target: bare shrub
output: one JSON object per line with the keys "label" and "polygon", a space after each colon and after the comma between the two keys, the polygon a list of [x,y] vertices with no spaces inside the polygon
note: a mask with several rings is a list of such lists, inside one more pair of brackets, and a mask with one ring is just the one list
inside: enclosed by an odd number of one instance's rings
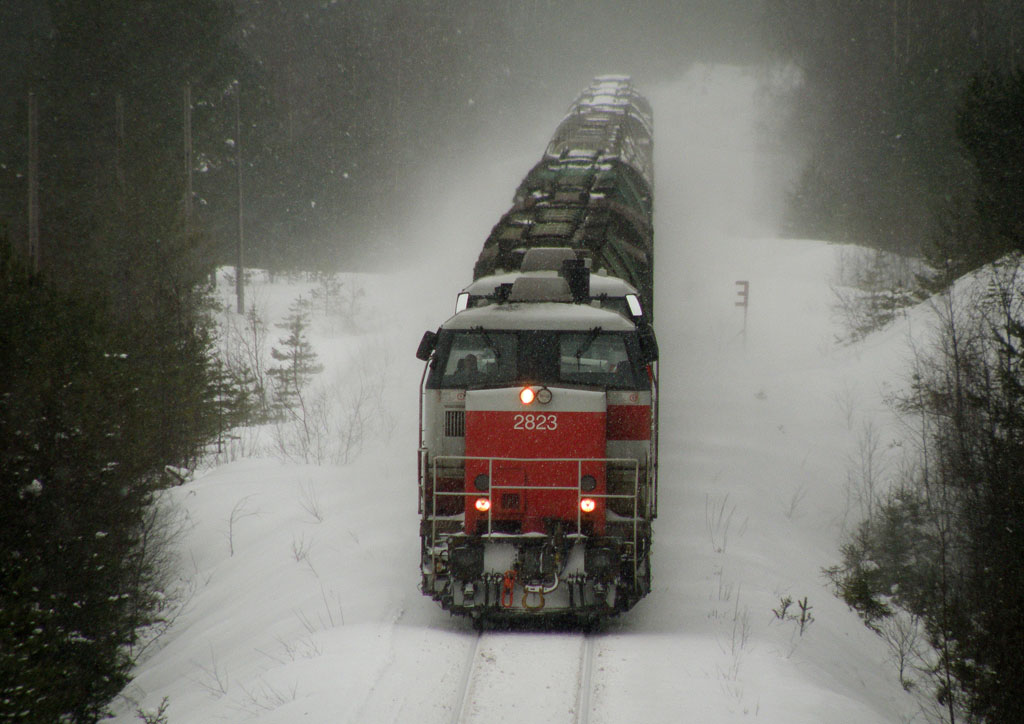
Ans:
{"label": "bare shrub", "polygon": [[891,322],[902,310],[925,299],[927,295],[919,280],[929,272],[921,261],[888,252],[864,248],[854,248],[840,252],[835,279],[831,285],[834,299],[833,310],[847,333],[838,341],[855,342]]}
{"label": "bare shrub", "polygon": [[221,356],[225,366],[234,378],[248,387],[260,418],[266,419],[270,412],[270,388],[268,343],[269,327],[266,321],[266,312],[262,303],[254,298],[243,316],[226,310],[221,327]]}
{"label": "bare shrub", "polygon": [[843,522],[845,526],[851,511],[855,511],[859,520],[872,520],[880,498],[884,492],[884,485],[889,465],[887,451],[883,446],[880,432],[873,422],[868,421],[863,424],[862,430],[858,438],[856,452],[848,458],[847,480],[845,488],[846,500]]}
{"label": "bare shrub", "polygon": [[177,575],[179,564],[176,544],[188,531],[191,524],[186,514],[162,496],[156,496],[146,512],[138,533],[136,550],[124,561],[125,569],[132,579],[132,586],[138,590],[148,589],[153,593],[146,599],[132,599],[129,604],[134,610],[132,618],[138,622],[147,621],[146,625],[137,627],[128,645],[128,652],[132,660],[138,662],[174,623],[190,602],[195,591],[193,582],[180,579]]}
{"label": "bare shrub", "polygon": [[736,509],[735,505],[729,506],[728,501],[730,495],[726,494],[717,500],[713,500],[709,494],[705,496],[705,511],[706,527],[713,550],[717,553],[724,553],[728,543],[728,539],[734,513]]}
{"label": "bare shrub", "polygon": [[370,435],[376,434],[386,439],[390,437],[395,424],[385,400],[388,363],[386,355],[367,353],[353,363],[330,384],[323,384],[297,396],[301,404],[283,409],[283,416],[273,424],[274,452],[283,459],[307,463],[326,464],[346,464],[357,456]]}

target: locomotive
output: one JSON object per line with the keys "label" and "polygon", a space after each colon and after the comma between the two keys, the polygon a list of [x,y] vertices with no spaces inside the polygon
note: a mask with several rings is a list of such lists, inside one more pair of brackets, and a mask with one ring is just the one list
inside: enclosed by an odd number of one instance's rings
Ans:
{"label": "locomotive", "polygon": [[658,351],[653,326],[652,144],[650,107],[625,76],[599,76],[573,102],[542,157],[517,189],[512,207],[492,230],[475,264],[473,282],[457,295],[455,315],[422,338],[416,357],[426,362],[420,388],[418,472],[422,591],[451,612],[471,616],[481,627],[486,619],[565,615],[589,623],[626,611],[650,591],[652,524],[657,514],[657,410]]}

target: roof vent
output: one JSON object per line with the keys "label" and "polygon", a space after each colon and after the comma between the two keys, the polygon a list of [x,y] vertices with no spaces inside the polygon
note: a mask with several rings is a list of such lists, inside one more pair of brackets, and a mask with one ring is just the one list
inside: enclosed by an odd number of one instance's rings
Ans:
{"label": "roof vent", "polygon": [[564,247],[535,247],[526,250],[520,268],[521,272],[544,271],[557,271],[561,269],[564,260],[576,260],[577,256],[575,249]]}
{"label": "roof vent", "polygon": [[574,298],[567,281],[560,277],[520,277],[514,282],[509,298],[509,302],[560,302],[567,303],[572,302]]}

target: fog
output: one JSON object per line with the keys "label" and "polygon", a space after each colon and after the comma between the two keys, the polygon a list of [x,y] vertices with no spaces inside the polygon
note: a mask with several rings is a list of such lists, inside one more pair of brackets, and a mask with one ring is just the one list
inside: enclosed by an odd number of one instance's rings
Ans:
{"label": "fog", "polygon": [[[626,5],[608,0],[589,2],[448,0],[428,2],[409,0],[257,0],[170,2],[133,9],[96,2],[60,4],[12,0],[0,7],[0,83],[9,102],[0,109],[0,126],[12,141],[0,149],[0,188],[14,243],[24,243],[25,118],[29,92],[40,98],[41,207],[51,210],[68,203],[61,186],[87,190],[91,200],[116,195],[117,132],[125,135],[127,172],[173,179],[180,174],[181,86],[190,84],[196,222],[211,239],[219,263],[232,263],[237,213],[235,142],[240,141],[243,166],[245,247],[251,265],[342,268],[375,267],[394,261],[389,239],[428,201],[421,191],[442,183],[442,173],[463,173],[460,159],[482,151],[494,155],[494,174],[479,180],[497,194],[489,209],[460,209],[456,198],[450,211],[496,220],[521,175],[539,155],[565,108],[595,74],[628,73],[642,90],[678,78],[695,62],[751,65],[761,57],[761,3],[744,0],[665,0]],[[50,211],[42,215],[43,235],[56,244],[69,233]],[[71,169],[91,169],[69,178],[48,179]],[[125,111],[119,123],[114,114],[118,97]],[[235,130],[236,103],[240,114],[240,138]],[[435,229],[416,235],[437,237]]]}
{"label": "fog", "polygon": [[[642,90],[681,77],[694,62],[750,63],[759,56],[759,3],[703,0],[643,3],[633,7],[614,2],[455,2],[423,4],[401,0],[391,3],[312,4],[301,19],[283,5],[273,12],[295,36],[283,35],[281,22],[269,23],[268,5],[239,4],[259,24],[245,42],[260,60],[272,85],[309,100],[298,102],[308,127],[344,129],[344,138],[318,130],[338,157],[321,172],[321,180],[335,195],[319,200],[328,223],[319,230],[331,238],[345,264],[374,268],[397,261],[392,239],[411,222],[422,226],[408,238],[421,239],[425,247],[399,256],[414,260],[420,252],[439,253],[465,242],[461,256],[465,265],[510,201],[514,187],[540,154],[568,104],[595,74],[629,73]],[[457,197],[461,176],[471,173],[464,158],[490,156],[486,175],[471,181],[488,203],[470,208]],[[451,237],[445,227],[452,217],[472,218],[477,234],[472,241]],[[347,175],[340,184],[335,170],[345,168]],[[418,211],[433,211],[426,223]],[[451,187],[452,196],[437,191]]]}

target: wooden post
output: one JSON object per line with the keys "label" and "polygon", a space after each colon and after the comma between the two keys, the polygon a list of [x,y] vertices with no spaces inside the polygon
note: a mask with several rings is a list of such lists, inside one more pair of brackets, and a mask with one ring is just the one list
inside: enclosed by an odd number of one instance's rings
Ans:
{"label": "wooden post", "polygon": [[29,265],[34,275],[40,271],[39,211],[38,190],[38,116],[37,99],[34,92],[30,92],[28,96],[28,244]]}
{"label": "wooden post", "polygon": [[735,305],[743,308],[743,325],[742,332],[744,343],[746,343],[747,319],[747,315],[749,303],[749,281],[744,280],[734,282],[739,288],[737,291],[739,298]]}

